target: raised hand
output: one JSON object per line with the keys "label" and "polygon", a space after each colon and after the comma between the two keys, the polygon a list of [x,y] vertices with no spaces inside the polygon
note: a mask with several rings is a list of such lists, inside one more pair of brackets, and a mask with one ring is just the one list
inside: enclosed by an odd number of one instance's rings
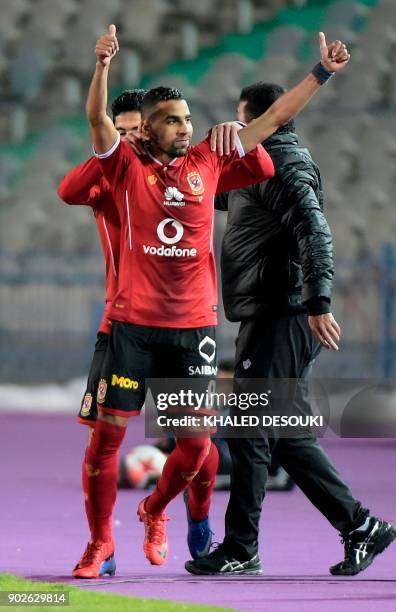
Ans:
{"label": "raised hand", "polygon": [[322,66],[331,72],[336,72],[343,68],[346,65],[350,58],[346,45],[339,40],[334,41],[327,46],[325,35],[323,32],[319,32],[319,42]]}
{"label": "raised hand", "polygon": [[118,41],[116,35],[116,27],[114,24],[110,24],[108,30],[108,34],[105,35],[99,38],[96,44],[95,51],[96,56],[98,62],[104,66],[108,66],[115,55],[119,49]]}

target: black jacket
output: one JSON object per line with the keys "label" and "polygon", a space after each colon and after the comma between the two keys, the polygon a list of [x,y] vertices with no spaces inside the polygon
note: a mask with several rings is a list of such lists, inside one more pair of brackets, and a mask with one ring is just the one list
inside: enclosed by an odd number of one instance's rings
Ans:
{"label": "black jacket", "polygon": [[330,311],[330,303],[333,272],[332,239],[330,229],[323,213],[323,195],[319,169],[313,161],[308,150],[299,146],[296,133],[276,134],[265,142],[265,147],[274,162],[275,176],[270,180],[216,197],[216,209],[228,210],[228,218],[222,246],[221,262],[223,298],[226,316],[231,321],[238,321],[265,314],[272,316],[305,312],[319,314]]}

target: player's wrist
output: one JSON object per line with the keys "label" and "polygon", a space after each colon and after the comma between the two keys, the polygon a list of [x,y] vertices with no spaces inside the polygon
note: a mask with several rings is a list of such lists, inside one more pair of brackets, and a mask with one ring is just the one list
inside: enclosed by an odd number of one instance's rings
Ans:
{"label": "player's wrist", "polygon": [[316,79],[319,84],[322,85],[326,83],[335,73],[334,71],[330,71],[324,66],[322,62],[318,62],[314,67],[312,70],[312,73]]}
{"label": "player's wrist", "polygon": [[98,70],[102,72],[106,71],[108,68],[108,63],[107,65],[102,63],[103,62],[98,59],[96,61],[96,70]]}

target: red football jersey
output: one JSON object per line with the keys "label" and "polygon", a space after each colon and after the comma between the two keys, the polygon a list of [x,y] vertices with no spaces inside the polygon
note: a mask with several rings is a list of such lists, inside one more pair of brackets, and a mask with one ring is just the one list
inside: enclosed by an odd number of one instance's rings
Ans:
{"label": "red football jersey", "polygon": [[[118,288],[110,313],[112,319],[138,324],[163,327],[192,328],[217,324],[217,294],[216,271],[213,246],[214,197],[221,172],[240,157],[241,145],[229,156],[220,156],[211,151],[208,140],[189,148],[187,155],[163,164],[151,155],[137,156],[133,149],[117,135],[117,139],[110,151],[98,156],[103,172],[111,187],[121,220],[120,257]],[[272,162],[262,148],[258,147],[254,155],[261,155],[263,164],[267,169],[266,179],[274,175]],[[252,177],[250,183],[263,180],[263,172],[259,178]]]}
{"label": "red football jersey", "polygon": [[96,158],[92,157],[69,172],[63,179],[58,188],[58,196],[68,204],[77,205],[86,205],[92,208],[96,221],[106,265],[106,294],[105,299],[106,303],[99,330],[105,333],[109,333],[111,323],[109,319],[109,313],[112,301],[117,291],[120,233],[120,220],[108,182],[103,176],[102,170]]}

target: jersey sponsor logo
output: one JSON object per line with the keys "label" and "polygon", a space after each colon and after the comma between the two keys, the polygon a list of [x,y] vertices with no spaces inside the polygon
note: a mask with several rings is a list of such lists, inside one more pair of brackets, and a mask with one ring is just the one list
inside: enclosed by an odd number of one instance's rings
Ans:
{"label": "jersey sponsor logo", "polygon": [[157,236],[163,244],[158,247],[150,245],[143,245],[144,254],[171,257],[195,257],[198,251],[194,248],[184,248],[176,247],[176,243],[180,242],[184,234],[184,227],[180,222],[172,218],[164,218],[159,224],[157,228]]}
{"label": "jersey sponsor logo", "polygon": [[97,402],[101,404],[105,401],[106,394],[107,390],[107,381],[104,379],[100,379],[98,386],[97,398]]}
{"label": "jersey sponsor logo", "polygon": [[200,174],[196,171],[192,171],[194,172],[190,172],[187,176],[187,180],[192,191],[194,195],[199,195],[203,194],[205,190],[203,184]]}
{"label": "jersey sponsor logo", "polygon": [[135,380],[123,376],[119,377],[118,375],[114,374],[113,373],[111,382],[111,386],[117,386],[123,389],[139,390],[139,382]]}
{"label": "jersey sponsor logo", "polygon": [[192,365],[188,367],[189,376],[216,376],[218,371],[217,367],[208,365],[192,366]]}
{"label": "jersey sponsor logo", "polygon": [[184,198],[184,194],[179,191],[176,187],[171,187],[167,186],[165,190],[165,201],[163,202],[164,206],[168,206],[183,207],[185,206]]}
{"label": "jersey sponsor logo", "polygon": [[[171,218],[166,218],[160,222],[157,228],[157,234],[159,238],[164,244],[171,245],[178,243],[182,238],[184,233],[184,229],[182,224],[178,221]],[[171,236],[165,234],[165,228],[169,229],[168,226],[172,226],[175,231]]]}
{"label": "jersey sponsor logo", "polygon": [[214,360],[216,352],[216,343],[211,337],[205,336],[198,346],[198,350],[200,355],[210,364]]}
{"label": "jersey sponsor logo", "polygon": [[83,403],[81,411],[81,416],[85,417],[89,415],[91,409],[92,403],[92,394],[88,393],[86,393],[83,400]]}
{"label": "jersey sponsor logo", "polygon": [[158,180],[156,176],[154,175],[149,175],[147,178],[148,182],[151,186],[156,184],[157,180]]}
{"label": "jersey sponsor logo", "polygon": [[147,245],[143,245],[143,250],[145,254],[155,255],[169,257],[195,257],[197,254],[197,250],[194,248],[191,249],[187,248],[179,248],[174,245],[170,247],[165,247],[163,244],[159,247],[151,246]]}

